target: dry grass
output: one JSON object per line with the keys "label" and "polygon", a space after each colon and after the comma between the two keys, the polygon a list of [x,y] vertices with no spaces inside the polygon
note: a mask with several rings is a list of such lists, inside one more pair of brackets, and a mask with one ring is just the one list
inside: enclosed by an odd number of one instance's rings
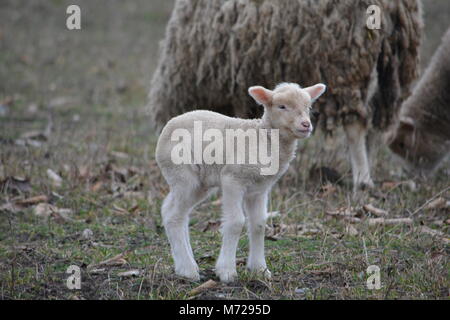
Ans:
{"label": "dry grass", "polygon": [[[5,50],[0,52],[0,100],[4,113],[0,118],[0,269],[0,299],[170,299],[179,298],[214,299],[233,298],[256,299],[446,299],[449,295],[448,207],[441,203],[430,209],[431,200],[450,197],[448,163],[431,179],[410,178],[401,174],[399,165],[382,145],[373,160],[378,189],[352,196],[349,169],[342,135],[338,134],[330,149],[320,134],[301,143],[295,163],[271,194],[270,211],[280,211],[268,223],[266,246],[268,263],[273,275],[271,282],[254,278],[244,270],[248,244],[245,233],[239,242],[238,257],[240,278],[236,283],[218,286],[192,297],[190,291],[201,284],[174,277],[168,243],[161,225],[160,204],[168,189],[153,161],[155,141],[142,110],[156,52],[155,40],[162,36],[170,5],[160,6],[156,2],[138,1],[122,6],[121,16],[111,9],[102,12],[100,2],[80,1],[92,15],[79,35],[60,28],[66,1],[5,1],[0,12],[0,41]],[[191,235],[196,258],[201,268],[202,282],[214,277],[213,267],[219,250],[220,236],[217,228],[220,211],[217,198],[213,198],[194,212],[191,221]],[[368,204],[388,212],[388,218],[412,218],[412,224],[371,224],[376,215],[362,207]],[[73,291],[66,289],[66,270],[71,264],[82,268],[82,290]],[[378,265],[381,270],[381,290],[369,290],[366,286],[368,265]],[[339,182],[321,185],[316,168],[325,167],[338,171]],[[39,202],[47,202],[53,205],[47,218],[34,215]],[[46,172],[49,168],[62,177],[62,184],[58,187]],[[138,276],[119,276],[120,272],[138,270]],[[46,195],[27,203],[22,200]],[[117,257],[106,264],[99,263]]]}

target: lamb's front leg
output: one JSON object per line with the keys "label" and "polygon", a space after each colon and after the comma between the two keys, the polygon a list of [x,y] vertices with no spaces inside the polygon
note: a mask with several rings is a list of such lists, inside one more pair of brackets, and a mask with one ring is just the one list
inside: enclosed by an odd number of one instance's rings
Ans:
{"label": "lamb's front leg", "polygon": [[271,274],[267,267],[265,259],[264,248],[265,229],[267,214],[267,193],[257,194],[247,195],[244,200],[245,209],[248,219],[249,247],[249,255],[247,263],[247,267],[250,271],[260,273],[269,278]]}
{"label": "lamb's front leg", "polygon": [[239,239],[242,229],[245,223],[245,219],[242,208],[244,189],[231,179],[225,179],[222,182],[222,197],[223,209],[222,226],[221,230],[222,234],[222,245],[217,263],[216,264],[216,273],[222,282],[232,282],[237,278],[236,263],[236,252]]}

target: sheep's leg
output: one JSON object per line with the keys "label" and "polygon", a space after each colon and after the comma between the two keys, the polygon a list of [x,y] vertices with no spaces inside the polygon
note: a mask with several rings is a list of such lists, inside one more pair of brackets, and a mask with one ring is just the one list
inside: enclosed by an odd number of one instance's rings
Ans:
{"label": "sheep's leg", "polygon": [[267,277],[271,276],[270,272],[267,268],[264,252],[264,245],[265,229],[267,214],[267,193],[263,193],[261,194],[257,194],[246,196],[244,200],[244,206],[248,221],[249,247],[249,255],[247,263],[247,267],[250,271],[260,273]]}
{"label": "sheep's leg", "polygon": [[190,190],[185,185],[182,191],[181,188],[173,189],[165,199],[162,208],[162,214],[163,222],[170,245],[175,265],[175,270],[176,274],[190,279],[196,280],[200,279],[197,265],[195,261],[190,243],[188,226],[190,213],[197,203],[201,202],[208,194],[208,193],[197,190]]}
{"label": "sheep's leg", "polygon": [[227,179],[229,181],[222,181],[222,197],[223,209],[222,226],[221,230],[222,234],[222,244],[219,256],[216,265],[216,273],[222,282],[231,282],[235,280],[237,276],[236,265],[236,252],[239,239],[242,229],[245,223],[245,217],[242,209],[244,189],[232,181]]}
{"label": "sheep's leg", "polygon": [[354,189],[356,191],[358,187],[373,187],[374,185],[370,175],[370,169],[366,146],[366,142],[367,130],[364,125],[363,125],[357,121],[355,121],[350,124],[345,125],[345,130],[348,143],[349,147],[352,169]]}

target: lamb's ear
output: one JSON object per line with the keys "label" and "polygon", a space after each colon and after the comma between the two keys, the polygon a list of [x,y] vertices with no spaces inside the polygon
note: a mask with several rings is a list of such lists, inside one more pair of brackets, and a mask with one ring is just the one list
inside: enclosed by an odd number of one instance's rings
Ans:
{"label": "lamb's ear", "polygon": [[269,105],[272,101],[273,95],[273,91],[263,88],[265,87],[259,86],[253,86],[248,89],[248,91],[249,95],[259,104],[265,105]]}
{"label": "lamb's ear", "polygon": [[318,99],[325,91],[326,89],[326,85],[320,83],[310,87],[304,88],[304,90],[306,90],[310,96],[312,101],[314,101]]}

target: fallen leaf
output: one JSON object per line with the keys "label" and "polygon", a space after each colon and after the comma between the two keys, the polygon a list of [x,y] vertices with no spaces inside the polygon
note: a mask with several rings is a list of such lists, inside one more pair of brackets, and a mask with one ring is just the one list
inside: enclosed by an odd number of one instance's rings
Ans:
{"label": "fallen leaf", "polygon": [[129,199],[143,199],[145,198],[145,194],[144,192],[136,191],[126,191],[125,193],[124,191],[123,197]]}
{"label": "fallen leaf", "polygon": [[58,97],[51,99],[49,103],[49,107],[52,108],[57,108],[62,107],[72,102],[72,99],[68,97]]}
{"label": "fallen leaf", "polygon": [[297,235],[305,236],[310,235],[315,235],[322,232],[323,228],[324,227],[320,224],[316,223],[312,224],[301,224],[288,226],[287,230],[288,234],[289,232],[293,232]]}
{"label": "fallen leaf", "polygon": [[266,235],[265,238],[267,240],[273,241],[277,241],[281,239],[281,236],[279,235]]}
{"label": "fallen leaf", "polygon": [[218,286],[219,284],[219,283],[211,279],[206,282],[195,288],[190,291],[190,295],[198,295],[198,294],[210,289],[212,289]]}
{"label": "fallen leaf", "polygon": [[92,274],[101,274],[106,272],[106,268],[99,268],[97,269],[98,268],[89,270],[89,273]]}
{"label": "fallen leaf", "polygon": [[125,258],[126,253],[121,253],[109,259],[108,259],[96,264],[92,264],[87,267],[89,270],[95,268],[97,268],[101,266],[120,266],[124,265],[128,263],[125,259],[124,256]]}
{"label": "fallen leaf", "polygon": [[52,214],[56,221],[60,223],[71,222],[84,222],[75,220],[69,216],[74,212],[70,209],[64,209],[56,208],[56,209]]}
{"label": "fallen leaf", "polygon": [[308,289],[309,288],[296,288],[295,291],[296,294],[302,295],[306,294],[306,293]]}
{"label": "fallen leaf", "polygon": [[221,206],[222,202],[221,199],[218,199],[216,200],[212,202],[211,201],[211,205],[216,206]]}
{"label": "fallen leaf", "polygon": [[307,227],[303,225],[297,224],[291,224],[289,225],[281,223],[279,224],[266,225],[266,233],[265,238],[268,240],[276,241],[282,238],[283,235],[288,234],[299,235],[304,235],[308,233],[312,234],[316,233],[320,231],[313,227]]}
{"label": "fallen leaf", "polygon": [[41,141],[29,139],[17,139],[13,142],[17,145],[20,146],[29,146],[38,148],[42,147],[43,143]]}
{"label": "fallen leaf", "polygon": [[70,217],[70,216],[73,212],[71,209],[59,208],[53,205],[46,203],[41,203],[39,204],[33,208],[33,213],[37,216],[42,218],[46,218],[53,217],[56,221],[60,223],[71,222],[78,222]]}
{"label": "fallen leaf", "polygon": [[24,133],[20,136],[21,138],[26,140],[30,139],[31,140],[46,141],[48,140],[47,136],[42,131],[34,130],[32,131],[26,132]]}
{"label": "fallen leaf", "polygon": [[128,210],[131,214],[136,215],[139,211],[139,206],[140,205],[136,204],[134,205]]}
{"label": "fallen leaf", "polygon": [[33,211],[34,215],[35,215],[42,218],[47,218],[51,216],[52,212],[54,212],[56,209],[57,211],[56,207],[50,204],[46,203],[41,203],[34,207]]}
{"label": "fallen leaf", "polygon": [[97,181],[93,186],[92,184],[91,191],[93,192],[97,192],[104,186],[104,182],[102,181]]}
{"label": "fallen leaf", "polygon": [[15,201],[15,204],[23,206],[27,206],[32,205],[43,202],[47,202],[48,201],[48,197],[45,195],[38,195],[40,196],[36,196],[24,199]]}
{"label": "fallen leaf", "polygon": [[397,187],[401,184],[401,182],[395,181],[386,181],[381,184],[381,190],[384,191],[390,191]]}
{"label": "fallen leaf", "polygon": [[214,220],[216,221],[211,220],[209,221],[208,221],[206,225],[201,232],[212,231],[214,232],[219,230],[220,228],[221,223],[220,220]]}
{"label": "fallen leaf", "polygon": [[93,238],[94,233],[93,232],[92,230],[87,228],[88,229],[83,230],[82,234],[82,238],[87,239]]}
{"label": "fallen leaf", "polygon": [[406,224],[412,224],[413,222],[414,221],[410,218],[394,218],[390,219],[382,218],[370,218],[372,219],[368,219],[369,225],[387,225]]}
{"label": "fallen leaf", "polygon": [[316,275],[332,274],[336,272],[334,268],[330,267],[328,268],[327,268],[319,270],[311,270],[307,272]]}
{"label": "fallen leaf", "polygon": [[404,181],[402,184],[406,186],[409,190],[413,192],[417,190],[417,186],[415,182],[412,180],[406,180],[408,181]]}
{"label": "fallen leaf", "polygon": [[113,211],[118,214],[121,215],[128,215],[130,212],[127,210],[115,204],[113,204]]}
{"label": "fallen leaf", "polygon": [[346,234],[353,236],[355,236],[359,234],[358,230],[353,226],[349,224],[350,225],[346,225],[345,230]]}
{"label": "fallen leaf", "polygon": [[138,270],[128,270],[130,271],[122,272],[118,273],[117,275],[120,277],[135,277],[140,275],[140,271]]}
{"label": "fallen leaf", "polygon": [[267,215],[267,219],[272,218],[278,217],[280,216],[280,212],[278,211],[271,211],[273,212],[268,212]]}
{"label": "fallen leaf", "polygon": [[343,207],[336,210],[328,210],[327,209],[326,214],[333,216],[350,217],[356,216],[359,213],[352,207]]}
{"label": "fallen leaf", "polygon": [[15,213],[19,212],[23,210],[23,207],[12,203],[6,203],[0,206],[0,211],[5,211],[13,213]]}
{"label": "fallen leaf", "polygon": [[90,170],[89,166],[85,165],[78,167],[78,175],[80,178],[85,179],[89,178],[90,174]]}
{"label": "fallen leaf", "polygon": [[382,209],[374,207],[373,205],[369,204],[363,206],[363,209],[367,212],[379,217],[384,217],[388,215],[388,212]]}
{"label": "fallen leaf", "polygon": [[448,208],[450,207],[450,201],[447,201],[446,199],[442,197],[438,197],[427,204],[424,208],[424,210],[434,210]]}
{"label": "fallen leaf", "polygon": [[123,167],[119,167],[113,164],[110,164],[106,169],[107,171],[111,171],[114,175],[115,179],[116,179],[122,182],[126,182],[127,179],[132,175],[127,168]]}
{"label": "fallen leaf", "polygon": [[127,154],[123,152],[116,151],[112,151],[110,154],[115,157],[120,159],[124,159],[125,160],[130,158],[131,157]]}
{"label": "fallen leaf", "polygon": [[27,108],[27,110],[26,108],[28,114],[32,115],[36,113],[39,109],[39,105],[36,103],[31,103]]}
{"label": "fallen leaf", "polygon": [[430,228],[426,226],[421,226],[419,229],[420,232],[423,233],[436,237],[441,238],[439,239],[445,243],[445,244],[449,244],[450,242],[450,240],[444,232]]}
{"label": "fallen leaf", "polygon": [[417,189],[416,183],[412,180],[408,180],[404,181],[386,181],[381,184],[381,190],[387,192],[389,192],[396,188],[400,186],[402,187],[406,187],[408,190],[412,191],[416,191]]}
{"label": "fallen leaf", "polygon": [[47,175],[51,181],[53,186],[56,187],[61,187],[63,180],[58,174],[51,169],[47,169]]}

